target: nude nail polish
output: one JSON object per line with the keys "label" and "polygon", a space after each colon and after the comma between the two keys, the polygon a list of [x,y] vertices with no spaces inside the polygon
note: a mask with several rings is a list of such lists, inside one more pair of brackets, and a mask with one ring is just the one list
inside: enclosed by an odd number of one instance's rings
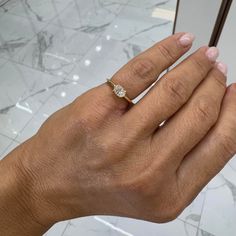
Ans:
{"label": "nude nail polish", "polygon": [[217,69],[222,72],[226,77],[228,73],[228,69],[227,65],[222,62],[218,62],[216,65]]}
{"label": "nude nail polish", "polygon": [[219,56],[219,50],[215,47],[211,47],[206,51],[206,55],[211,62],[215,62],[216,60]]}
{"label": "nude nail polish", "polygon": [[191,45],[195,39],[195,36],[191,33],[187,33],[183,35],[179,40],[180,44],[184,47],[187,47]]}

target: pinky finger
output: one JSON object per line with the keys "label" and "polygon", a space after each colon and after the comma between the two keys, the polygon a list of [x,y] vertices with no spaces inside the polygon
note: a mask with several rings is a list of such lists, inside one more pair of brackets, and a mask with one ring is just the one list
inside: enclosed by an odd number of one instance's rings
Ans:
{"label": "pinky finger", "polygon": [[217,123],[214,127],[202,141],[187,155],[181,164],[177,172],[178,176],[179,186],[185,191],[186,195],[186,201],[190,202],[200,191],[225,165],[236,153],[236,84],[229,86],[223,102],[221,112],[219,119]]}

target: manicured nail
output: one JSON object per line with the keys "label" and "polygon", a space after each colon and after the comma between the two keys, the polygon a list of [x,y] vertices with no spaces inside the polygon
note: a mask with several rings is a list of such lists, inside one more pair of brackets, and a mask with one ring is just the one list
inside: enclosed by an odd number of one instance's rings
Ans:
{"label": "manicured nail", "polygon": [[218,62],[216,65],[217,69],[222,72],[226,77],[228,73],[228,69],[227,65],[221,62]]}
{"label": "manicured nail", "polygon": [[211,47],[207,50],[206,55],[210,61],[215,62],[216,60],[219,56],[219,50],[215,47]]}
{"label": "manicured nail", "polygon": [[187,33],[183,35],[179,40],[180,44],[184,47],[190,46],[193,42],[195,40],[195,36],[191,33]]}

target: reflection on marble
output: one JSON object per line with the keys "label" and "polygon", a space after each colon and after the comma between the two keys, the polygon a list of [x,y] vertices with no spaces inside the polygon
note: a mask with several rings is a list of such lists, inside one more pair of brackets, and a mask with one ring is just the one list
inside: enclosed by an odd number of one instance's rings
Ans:
{"label": "reflection on marble", "polygon": [[104,36],[96,42],[76,68],[72,71],[68,78],[71,80],[78,79],[78,82],[86,86],[92,87],[96,86],[101,83],[104,83],[106,78],[111,77],[114,73],[131,59],[142,51],[144,47],[140,46],[121,42],[115,40],[111,40],[111,39]]}
{"label": "reflection on marble", "polygon": [[75,0],[71,2],[70,6],[63,11],[54,21],[53,23],[58,25],[62,25],[66,27],[81,31],[81,32],[98,34],[104,31],[111,23],[123,7],[126,4],[127,0],[117,1],[108,0],[104,1],[98,0],[85,0],[87,1],[79,0]]}
{"label": "reflection on marble", "polygon": [[69,221],[62,221],[64,222],[60,222],[56,224],[45,234],[42,236],[62,236],[67,228],[69,224]]}
{"label": "reflection on marble", "polygon": [[10,58],[14,56],[16,52],[17,52],[29,42],[45,25],[44,23],[35,22],[34,20],[29,20],[25,18],[13,15],[8,14],[4,14],[0,19],[0,56],[8,58]]}
{"label": "reflection on marble", "polygon": [[71,0],[68,1],[62,0],[18,0],[14,7],[13,7],[8,11],[11,13],[17,15],[35,20],[40,22],[45,21],[49,21],[53,19],[56,16],[63,10],[66,8]]}
{"label": "reflection on marble", "polygon": [[93,45],[97,38],[97,37],[91,34],[88,34],[69,29],[62,28],[54,25],[50,25],[36,35],[36,36],[28,45],[24,47],[22,51],[14,57],[16,61],[45,72],[64,77],[72,70],[79,61],[85,55],[89,48]]}
{"label": "reflection on marble", "polygon": [[55,77],[40,72],[21,65],[10,62],[7,62],[0,70],[1,77],[0,96],[0,132],[12,138],[14,138],[18,133],[31,118],[34,113],[38,110],[47,99],[57,86],[59,86],[62,82],[61,80]]}
{"label": "reflection on marble", "polygon": [[0,134],[0,161],[3,157],[3,155],[8,146],[11,144],[12,140],[9,138],[5,136]]}
{"label": "reflection on marble", "polygon": [[34,135],[40,127],[45,120],[51,115],[58,110],[72,102],[72,101],[83,93],[87,91],[89,89],[86,87],[81,85],[74,81],[64,81],[55,91],[50,97],[48,100],[39,110],[34,116],[33,118],[18,135],[16,138],[19,142],[22,142]]}
{"label": "reflection on marble", "polygon": [[99,216],[92,217],[88,217],[79,219],[71,220],[68,226],[63,235],[64,236],[86,235],[87,236],[145,236],[143,235],[154,236],[158,235],[165,236],[179,235],[182,236],[196,236],[197,232],[197,228],[193,226],[189,225],[185,225],[182,221],[178,220],[171,222],[167,224],[157,224],[141,221],[126,218]]}
{"label": "reflection on marble", "polygon": [[[15,141],[8,139],[9,140],[10,140],[9,144],[5,149],[1,147],[0,150],[1,155],[0,153],[0,160],[8,154],[19,145],[19,143]],[[0,134],[0,145],[2,141],[1,136]],[[1,151],[2,151],[3,151],[2,154]]]}
{"label": "reflection on marble", "polygon": [[165,19],[162,15],[158,15],[158,11],[156,13],[156,7],[150,8],[140,8],[129,6],[127,6],[121,13],[119,17],[115,19],[111,25],[108,28],[105,33],[107,35],[113,39],[134,44],[141,45],[147,48],[151,46],[155,43],[163,39],[171,34],[173,25],[173,19]]}

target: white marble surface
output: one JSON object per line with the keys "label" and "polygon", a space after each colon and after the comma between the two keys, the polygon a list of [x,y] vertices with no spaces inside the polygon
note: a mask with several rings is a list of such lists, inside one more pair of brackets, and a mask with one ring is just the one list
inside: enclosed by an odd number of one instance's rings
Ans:
{"label": "white marble surface", "polygon": [[120,67],[126,63],[133,57],[138,54],[143,50],[142,46],[125,43],[108,38],[107,35],[105,35],[99,39],[87,53],[83,59],[80,62],[76,68],[72,71],[68,77],[68,79],[73,80],[79,78],[78,82],[86,86],[93,87],[104,82],[104,78],[107,78],[114,74]]}
{"label": "white marble surface", "polygon": [[62,83],[61,79],[21,65],[12,62],[8,62],[0,68],[1,79],[0,94],[0,133],[7,135],[8,137],[15,138],[19,132],[23,129],[26,124],[43,104],[56,88],[58,86]]}
{"label": "white marble surface", "polygon": [[[0,143],[4,143],[4,141],[6,145],[7,144],[5,147],[1,147],[2,153],[0,155],[0,161],[3,158],[18,146],[20,143],[9,138],[5,136],[1,135],[0,136]],[[4,138],[5,140],[5,141],[3,140]]]}
{"label": "white marble surface", "polygon": [[8,137],[0,134],[0,161],[1,159],[2,158],[4,153],[5,153],[5,151],[10,144],[11,144],[12,140]]}
{"label": "white marble surface", "polygon": [[62,0],[39,0],[41,1],[35,0],[18,0],[14,5],[14,6],[9,9],[9,12],[13,14],[21,16],[26,18],[35,20],[36,21],[43,22],[41,21],[47,22],[51,21],[54,18],[64,10],[72,0],[66,0],[68,1]]}
{"label": "white marble surface", "polygon": [[111,23],[120,11],[124,6],[128,0],[116,1],[112,1],[108,0],[104,1],[98,0],[85,0],[87,1],[79,0],[73,0],[67,8],[59,15],[56,18],[53,22],[55,24],[66,27],[81,31],[87,33],[101,34]]}
{"label": "white marble surface", "polygon": [[36,22],[35,20],[22,17],[6,13],[0,17],[0,57],[10,58],[12,57],[23,47],[44,27],[45,27],[45,23],[41,22]]}
{"label": "white marble surface", "polygon": [[[78,96],[90,88],[102,83],[124,64],[147,47],[171,34],[173,23],[172,19],[176,0],[82,0],[10,0],[5,6],[0,8],[0,160],[19,144],[36,133],[41,124],[55,111],[71,102]],[[197,197],[191,205],[174,221],[167,224],[156,224],[124,218],[101,216],[90,217],[61,222],[52,227],[45,235],[50,236],[75,236],[79,235],[88,236],[141,236],[146,235],[157,236],[231,236],[236,235],[236,211],[235,207],[236,195],[236,160],[234,159],[210,183]]]}
{"label": "white marble surface", "polygon": [[54,25],[49,25],[36,35],[36,37],[24,47],[19,54],[14,57],[14,61],[18,62],[39,70],[58,76],[65,77],[73,70],[76,65],[84,56],[89,49],[97,40],[97,36],[91,34],[87,34],[70,29]]}
{"label": "white marble surface", "polygon": [[[155,14],[157,7],[140,7],[140,8],[132,6],[126,6],[119,15],[108,28],[105,33],[105,34],[110,36],[113,39],[129,43],[141,45],[147,48],[154,44],[154,43],[159,41],[168,36],[172,33],[173,21],[169,19],[164,19],[161,15]],[[157,9],[161,9],[162,4],[161,6]]]}
{"label": "white marble surface", "polygon": [[55,112],[61,108],[69,104],[70,103],[77,97],[88,90],[88,88],[82,85],[81,85],[74,81],[64,81],[54,92],[43,106],[35,113],[33,117],[30,121],[24,128],[21,132],[19,132],[16,138],[17,141],[22,142],[29,138],[36,133],[38,129],[47,118]]}

